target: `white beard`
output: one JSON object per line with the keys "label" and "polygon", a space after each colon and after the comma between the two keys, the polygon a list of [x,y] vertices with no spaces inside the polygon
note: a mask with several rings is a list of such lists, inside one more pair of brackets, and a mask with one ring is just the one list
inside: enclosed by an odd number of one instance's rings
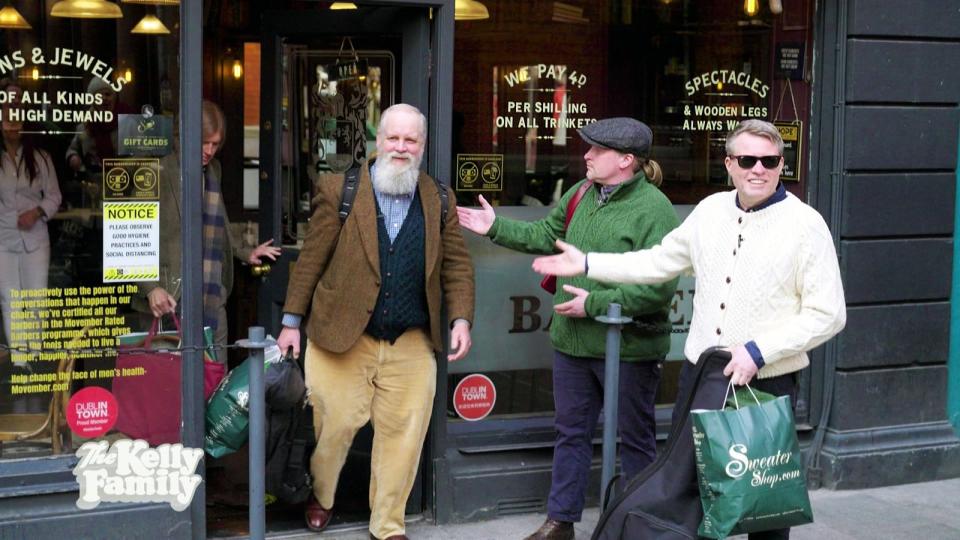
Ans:
{"label": "white beard", "polygon": [[382,156],[382,160],[378,160],[372,176],[372,181],[377,192],[389,195],[410,195],[416,190],[419,174],[420,160],[415,158],[406,164],[396,165],[390,160],[393,156],[402,154],[389,153]]}

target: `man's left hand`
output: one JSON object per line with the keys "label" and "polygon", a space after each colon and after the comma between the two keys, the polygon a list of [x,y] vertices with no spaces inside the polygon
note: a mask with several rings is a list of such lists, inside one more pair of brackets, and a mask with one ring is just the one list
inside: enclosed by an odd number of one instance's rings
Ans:
{"label": "man's left hand", "polygon": [[589,293],[587,290],[570,285],[563,285],[563,290],[568,293],[574,295],[574,299],[558,304],[554,308],[557,314],[574,318],[583,318],[587,316],[585,309],[585,302]]}
{"label": "man's left hand", "polygon": [[273,246],[271,245],[275,241],[271,239],[255,247],[246,261],[252,265],[259,265],[263,263],[261,257],[266,257],[273,261],[281,254],[281,248]]}
{"label": "man's left hand", "polygon": [[448,355],[448,361],[451,362],[457,361],[465,357],[469,351],[472,345],[469,322],[463,320],[459,320],[454,323],[450,336],[450,349],[452,353]]}
{"label": "man's left hand", "polygon": [[739,345],[731,350],[732,357],[724,369],[723,374],[731,378],[731,382],[735,385],[743,386],[749,383],[757,372],[758,368],[751,355],[743,345]]}

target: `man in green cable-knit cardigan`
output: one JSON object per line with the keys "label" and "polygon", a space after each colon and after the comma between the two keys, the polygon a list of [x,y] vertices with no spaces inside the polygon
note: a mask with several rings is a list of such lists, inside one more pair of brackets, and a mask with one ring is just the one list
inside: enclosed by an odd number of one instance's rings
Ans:
{"label": "man in green cable-knit cardigan", "polygon": [[[559,279],[554,301],[556,314],[549,330],[555,353],[553,375],[556,439],[547,521],[528,539],[573,540],[573,522],[580,521],[592,454],[591,440],[603,399],[606,326],[593,318],[606,313],[609,303],[620,303],[623,315],[633,317],[641,324],[623,327],[619,391],[619,414],[620,454],[624,472],[629,479],[654,460],[656,451],[655,397],[661,373],[661,364],[670,347],[668,309],[676,288],[676,279],[657,285],[624,285],[600,283],[580,277]],[[630,118],[613,118],[599,121],[578,130],[581,136],[591,147],[585,155],[587,178],[565,193],[557,205],[545,218],[531,223],[497,217],[492,207],[480,196],[481,209],[457,208],[461,225],[475,233],[485,235],[501,246],[528,253],[553,254],[557,238],[593,251],[614,252],[643,249],[657,244],[680,223],[670,202],[658,188],[662,178],[659,166],[648,158],[653,133],[645,124]],[[590,182],[575,209],[568,226],[565,226],[568,208],[583,185]]]}

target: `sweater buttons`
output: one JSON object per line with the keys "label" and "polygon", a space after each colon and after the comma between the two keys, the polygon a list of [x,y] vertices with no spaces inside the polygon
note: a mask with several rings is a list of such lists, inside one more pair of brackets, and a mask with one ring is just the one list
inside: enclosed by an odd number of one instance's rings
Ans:
{"label": "sweater buttons", "polygon": [[720,309],[723,310],[725,309],[725,303],[721,303],[720,305]]}
{"label": "sweater buttons", "polygon": [[736,256],[737,252],[737,251],[735,248],[733,251],[733,255]]}
{"label": "sweater buttons", "polygon": [[740,217],[738,217],[738,224],[742,224],[743,220],[742,216]]}
{"label": "sweater buttons", "polygon": [[728,275],[725,280],[727,284],[731,283],[731,279]]}
{"label": "sweater buttons", "polygon": [[719,328],[716,329],[716,334],[719,335],[721,335],[721,329]]}
{"label": "sweater buttons", "polygon": [[372,309],[374,308],[368,308],[367,311],[368,314],[372,314],[374,310]]}

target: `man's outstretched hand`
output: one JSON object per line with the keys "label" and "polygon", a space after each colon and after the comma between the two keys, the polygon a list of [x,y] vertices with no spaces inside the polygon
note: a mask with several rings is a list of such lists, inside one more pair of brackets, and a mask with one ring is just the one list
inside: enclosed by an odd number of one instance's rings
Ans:
{"label": "man's outstretched hand", "polygon": [[493,208],[481,195],[478,197],[481,209],[477,209],[457,207],[458,218],[461,226],[479,235],[486,235],[491,227],[495,219],[495,213]]}
{"label": "man's outstretched hand", "polygon": [[556,245],[562,252],[551,256],[543,256],[535,258],[532,265],[533,270],[543,275],[574,276],[585,273],[585,267],[586,255],[578,249],[572,245],[557,239]]}

